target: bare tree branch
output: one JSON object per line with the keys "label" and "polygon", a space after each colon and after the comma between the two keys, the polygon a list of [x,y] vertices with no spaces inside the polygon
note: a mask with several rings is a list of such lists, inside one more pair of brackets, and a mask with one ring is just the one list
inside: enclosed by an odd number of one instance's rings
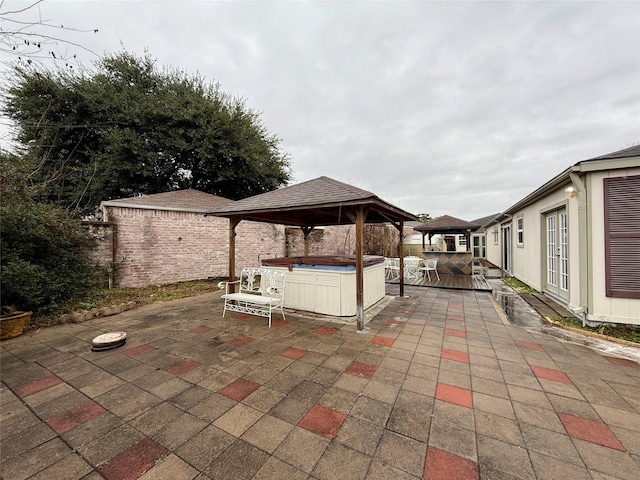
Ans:
{"label": "bare tree branch", "polygon": [[[98,29],[80,29],[60,24],[55,24],[50,20],[43,20],[38,11],[38,21],[29,21],[21,20],[18,16],[39,7],[45,0],[38,0],[21,9],[2,11],[5,1],[1,0],[0,5],[0,53],[9,55],[19,63],[29,65],[35,61],[47,59],[66,62],[66,67],[73,68],[69,62],[76,60],[76,55],[59,49],[61,45],[76,47],[86,51],[98,57],[96,52],[80,44],[65,38],[61,35],[55,35],[43,32],[43,30],[52,29],[65,32],[98,33]],[[5,24],[10,24],[12,28],[8,28]],[[1,63],[9,63],[5,61]]]}

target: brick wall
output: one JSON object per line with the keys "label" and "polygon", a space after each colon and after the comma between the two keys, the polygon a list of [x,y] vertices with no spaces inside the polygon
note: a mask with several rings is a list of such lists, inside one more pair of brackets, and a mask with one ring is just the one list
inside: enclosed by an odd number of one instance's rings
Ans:
{"label": "brick wall", "polygon": [[[201,213],[110,207],[107,214],[108,220],[116,225],[115,261],[117,266],[116,284],[123,287],[132,287],[172,283],[189,280],[226,277],[228,273],[228,220],[224,218],[206,217]],[[258,265],[258,254],[284,255],[284,227],[244,221],[236,229],[236,265],[238,269],[248,266]]]}
{"label": "brick wall", "polygon": [[[314,229],[309,236],[309,255],[352,255],[355,251],[355,225],[345,225],[343,226],[330,226]],[[286,227],[285,231],[286,235],[285,256],[296,256],[304,254],[304,237],[302,231],[299,227]]]}
{"label": "brick wall", "polygon": [[[113,256],[117,269],[115,284],[124,287],[135,287],[209,278],[220,278],[228,276],[228,246],[229,224],[226,218],[206,217],[201,213],[197,213],[121,207],[107,207],[106,220],[113,224],[115,235],[103,234],[104,240],[94,257],[107,266],[111,260],[111,239],[115,239]],[[249,266],[258,266],[262,258],[302,255],[304,251],[304,239],[300,228],[246,221],[241,221],[236,228],[236,270]],[[309,255],[352,255],[355,251],[355,225],[330,226],[314,230],[310,235]],[[365,253],[390,256],[389,245],[395,250],[397,243],[397,230],[392,226],[375,226],[365,225]]]}
{"label": "brick wall", "polygon": [[[285,255],[285,227],[280,225],[248,221],[242,220],[236,228],[236,269],[238,272],[242,268],[250,266],[259,266],[261,258],[281,257]],[[225,240],[218,248],[225,260],[222,276],[228,276],[228,219],[219,219],[224,222],[224,226],[226,234]]]}
{"label": "brick wall", "polygon": [[115,224],[108,222],[86,221],[82,223],[87,229],[91,236],[96,240],[97,244],[96,248],[91,253],[91,258],[96,262],[102,265],[108,265],[112,260],[112,254],[114,246],[115,236],[114,234]]}

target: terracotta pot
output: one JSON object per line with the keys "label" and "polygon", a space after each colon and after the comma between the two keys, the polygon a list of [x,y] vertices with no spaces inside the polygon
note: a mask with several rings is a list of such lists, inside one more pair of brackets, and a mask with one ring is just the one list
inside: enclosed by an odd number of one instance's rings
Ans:
{"label": "terracotta pot", "polygon": [[0,317],[0,329],[1,333],[0,340],[10,339],[21,335],[30,323],[32,312],[15,312],[12,314]]}

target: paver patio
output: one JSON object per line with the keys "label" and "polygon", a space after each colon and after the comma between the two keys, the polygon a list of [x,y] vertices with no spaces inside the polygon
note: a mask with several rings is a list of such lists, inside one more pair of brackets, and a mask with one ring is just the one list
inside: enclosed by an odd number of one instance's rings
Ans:
{"label": "paver patio", "polygon": [[[264,479],[620,479],[640,479],[640,364],[612,359],[588,348],[503,322],[486,292],[407,287],[405,298],[394,297],[360,335],[354,327],[287,314],[287,321],[275,321],[270,330],[265,319],[243,315],[223,317],[219,292],[149,306],[89,322],[48,328],[1,343],[1,476],[5,479]],[[127,345],[113,351],[91,352],[91,339],[102,333],[122,330],[128,333]],[[397,286],[387,285],[389,295],[397,294]]]}

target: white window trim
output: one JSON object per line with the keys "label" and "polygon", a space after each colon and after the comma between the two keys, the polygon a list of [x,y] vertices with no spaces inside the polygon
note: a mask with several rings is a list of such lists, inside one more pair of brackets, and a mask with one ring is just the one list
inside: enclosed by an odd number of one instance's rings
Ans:
{"label": "white window trim", "polygon": [[524,220],[523,215],[519,215],[516,219],[516,242],[518,247],[523,247],[524,245]]}
{"label": "white window trim", "polygon": [[500,235],[499,234],[499,230],[497,226],[495,226],[492,232],[493,236],[493,241],[494,245],[498,245],[499,243],[499,239]]}

